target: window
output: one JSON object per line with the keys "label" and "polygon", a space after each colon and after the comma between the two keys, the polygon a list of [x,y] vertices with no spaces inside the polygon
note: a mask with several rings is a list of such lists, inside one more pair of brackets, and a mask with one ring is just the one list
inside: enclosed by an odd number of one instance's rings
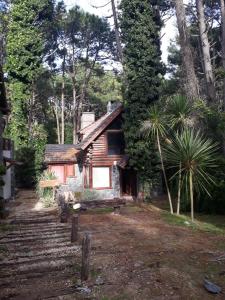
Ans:
{"label": "window", "polygon": [[75,165],[73,164],[67,164],[69,165],[65,165],[66,171],[66,177],[71,177],[75,176]]}
{"label": "window", "polygon": [[124,140],[124,135],[122,131],[108,131],[108,136],[107,134],[108,140],[108,155],[120,155],[124,154],[125,143]]}
{"label": "window", "polygon": [[58,180],[60,184],[61,183],[64,183],[65,181],[64,166],[65,165],[51,165],[50,168],[49,168],[52,173],[54,173],[54,174]]}
{"label": "window", "polygon": [[75,176],[75,168],[74,164],[60,164],[56,165],[50,165],[49,168],[50,171],[55,174],[56,177],[60,183],[64,183],[66,182],[66,178],[71,176]]}
{"label": "window", "polygon": [[92,183],[93,181],[92,187],[95,188],[109,188],[111,187],[110,172],[110,167],[93,167],[92,170]]}

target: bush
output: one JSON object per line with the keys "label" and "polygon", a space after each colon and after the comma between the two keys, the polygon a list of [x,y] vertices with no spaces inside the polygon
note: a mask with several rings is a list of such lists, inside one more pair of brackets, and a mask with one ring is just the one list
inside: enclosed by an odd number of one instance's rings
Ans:
{"label": "bush", "polygon": [[31,148],[27,147],[23,147],[16,151],[15,155],[17,161],[22,162],[22,164],[20,165],[16,165],[15,168],[15,172],[16,184],[18,187],[27,188],[31,188],[35,186],[35,178],[36,174],[35,169],[35,150]]}
{"label": "bush", "polygon": [[38,195],[40,200],[43,204],[44,207],[53,207],[56,203],[54,198],[53,197],[53,188],[41,188],[39,182],[42,180],[52,180],[56,179],[56,178],[55,174],[47,170],[41,174],[41,175],[38,180],[38,183],[36,187],[36,191]]}
{"label": "bush", "polygon": [[197,202],[197,207],[196,207],[199,212],[203,212],[211,214],[225,214],[225,196],[224,198],[225,192],[225,160],[223,157],[218,160],[218,164],[219,166],[215,171],[214,176],[214,180],[216,184],[212,186],[209,190],[211,197],[209,197],[206,193],[199,196],[199,198]]}
{"label": "bush", "polygon": [[88,201],[94,200],[98,200],[100,197],[100,196],[96,190],[86,189],[81,193],[81,200]]}

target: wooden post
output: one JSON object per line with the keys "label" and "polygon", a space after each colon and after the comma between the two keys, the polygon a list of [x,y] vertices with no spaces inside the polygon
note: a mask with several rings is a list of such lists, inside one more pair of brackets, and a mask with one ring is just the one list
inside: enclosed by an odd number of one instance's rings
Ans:
{"label": "wooden post", "polygon": [[71,243],[76,242],[78,239],[78,232],[79,216],[77,215],[73,215],[72,218],[71,234]]}
{"label": "wooden post", "polygon": [[86,232],[82,242],[82,258],[81,275],[81,280],[87,280],[89,275],[89,269],[90,259],[91,241],[90,234]]}
{"label": "wooden post", "polygon": [[118,205],[116,206],[114,206],[114,214],[120,214],[120,206]]}
{"label": "wooden post", "polygon": [[61,207],[60,222],[63,223],[67,223],[69,216],[69,208],[67,204],[65,204]]}

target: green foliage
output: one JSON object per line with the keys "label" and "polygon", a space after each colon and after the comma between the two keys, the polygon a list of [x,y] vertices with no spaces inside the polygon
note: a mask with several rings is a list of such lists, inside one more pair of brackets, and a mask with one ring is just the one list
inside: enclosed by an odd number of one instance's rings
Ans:
{"label": "green foliage", "polygon": [[4,182],[2,178],[3,174],[4,176],[6,172],[6,167],[2,164],[0,164],[0,187],[3,186],[4,186]]}
{"label": "green foliage", "polygon": [[36,178],[38,177],[42,169],[42,168],[44,153],[45,146],[47,142],[47,135],[44,126],[41,124],[34,124],[33,129],[33,136],[32,145],[35,152],[35,174]]}
{"label": "green foliage", "polygon": [[44,207],[51,207],[55,205],[55,200],[53,197],[53,188],[44,188],[40,187],[39,182],[42,180],[51,180],[56,179],[56,178],[55,174],[47,170],[46,169],[38,178],[38,182],[36,186],[36,192]]}
{"label": "green foliage", "polygon": [[2,164],[0,164],[0,176],[4,175],[6,172],[6,167]]}
{"label": "green foliage", "polygon": [[10,17],[7,47],[8,56],[7,61],[7,67],[10,78],[26,83],[31,83],[36,77],[41,66],[44,47],[44,37],[42,31],[47,18],[46,12],[52,4],[52,0],[14,0],[10,12]]}
{"label": "green foliage", "polygon": [[10,95],[12,107],[11,112],[11,119],[8,126],[7,131],[9,132],[9,136],[14,140],[16,148],[28,146],[29,136],[28,124],[27,115],[27,102],[29,98],[29,91],[27,91],[27,89],[26,85],[22,82],[18,81],[15,81],[10,83],[9,87],[10,91]]}
{"label": "green foliage", "polygon": [[15,168],[16,183],[18,187],[30,188],[34,186],[35,184],[35,178],[36,174],[35,165],[35,151],[33,148],[29,147],[21,147],[15,152],[15,156],[16,160],[22,163],[21,165],[16,165]]}
{"label": "green foliage", "polygon": [[153,105],[148,111],[148,120],[145,120],[141,128],[141,131],[146,137],[150,137],[149,136],[154,138],[158,135],[163,138],[166,134],[166,120],[165,116],[159,108],[159,106],[155,105]]}
{"label": "green foliage", "polygon": [[96,190],[86,189],[82,192],[81,196],[81,200],[87,201],[96,200],[100,198],[98,192]]}
{"label": "green foliage", "polygon": [[124,45],[124,53],[125,89],[124,95],[125,103],[125,127],[124,125],[126,144],[126,150],[130,157],[130,163],[135,169],[139,171],[142,177],[148,178],[151,166],[150,161],[151,149],[147,146],[146,141],[142,140],[140,136],[140,128],[143,121],[147,119],[148,115],[148,110],[151,104],[158,100],[162,75],[164,71],[161,61],[160,43],[159,34],[161,26],[161,21],[152,1],[131,0],[121,0],[121,6],[122,14],[121,23],[122,37]]}
{"label": "green foliage", "polygon": [[197,114],[200,125],[201,123],[202,131],[204,131],[207,136],[216,141],[221,145],[221,150],[223,146],[223,145],[225,126],[225,112],[223,111],[215,105],[208,106],[203,100],[199,100],[194,103],[194,108]]}
{"label": "green foliage", "polygon": [[[7,61],[6,68],[8,73],[9,83],[8,87],[11,104],[11,116],[7,130],[7,135],[13,139],[17,151],[16,156],[24,163],[23,167],[16,167],[17,182],[23,186],[29,187],[33,185],[35,178],[38,174],[41,167],[43,156],[43,152],[47,139],[45,130],[43,126],[39,124],[37,111],[39,106],[36,97],[36,82],[43,70],[42,65],[47,43],[47,37],[48,33],[45,30],[49,22],[50,15],[53,13],[54,3],[52,0],[43,0],[39,1],[35,0],[14,0],[10,8],[9,15],[9,20],[7,44]],[[30,161],[27,159],[31,154]]]}
{"label": "green foliage", "polygon": [[181,130],[185,128],[186,126],[190,126],[191,124],[191,117],[192,109],[190,104],[185,96],[178,94],[169,98],[168,101],[167,113],[169,114],[169,120],[170,124],[169,124],[173,129],[177,130]]}
{"label": "green foliage", "polygon": [[190,229],[197,231],[195,230],[206,232],[210,232],[216,234],[225,234],[225,230],[222,228],[221,228],[215,224],[211,223],[209,219],[208,222],[204,222],[198,221],[192,222],[190,218],[186,216],[180,216],[172,215],[167,212],[162,212],[162,214],[161,214],[165,222],[172,225],[185,227],[192,228]]}
{"label": "green foliage", "polygon": [[209,191],[210,195],[213,195],[210,197],[205,193],[200,194],[197,200],[197,211],[212,214],[225,214],[225,196],[224,198],[225,192],[225,160],[222,156],[218,161],[219,168],[216,169],[213,174],[214,178],[214,180],[216,184],[209,187]]}
{"label": "green foliage", "polygon": [[218,146],[210,140],[203,137],[198,130],[196,133],[193,129],[184,129],[181,133],[177,132],[169,145],[165,149],[165,153],[169,164],[171,168],[175,169],[175,174],[174,176],[178,175],[179,170],[181,171],[181,175],[183,187],[184,190],[190,195],[192,188],[190,185],[190,175],[193,179],[194,190],[199,192],[203,191],[209,194],[208,187],[213,184],[215,184],[213,177],[210,173],[216,166],[216,153]]}

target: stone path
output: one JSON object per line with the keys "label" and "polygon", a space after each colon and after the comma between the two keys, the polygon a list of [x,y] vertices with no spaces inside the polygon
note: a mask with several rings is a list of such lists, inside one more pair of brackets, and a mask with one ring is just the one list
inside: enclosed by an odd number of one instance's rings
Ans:
{"label": "stone path", "polygon": [[[54,211],[48,210],[43,210],[38,211],[34,210],[35,205],[37,200],[31,195],[28,206],[26,202],[21,203],[15,211],[11,219],[9,227],[7,232],[1,233],[0,240],[0,299],[30,299],[69,299],[66,297],[75,293],[74,283],[79,276],[78,268],[80,256],[80,248],[76,245],[71,244],[70,239],[70,224],[60,224]],[[75,296],[70,299],[79,299],[79,296]]]}

